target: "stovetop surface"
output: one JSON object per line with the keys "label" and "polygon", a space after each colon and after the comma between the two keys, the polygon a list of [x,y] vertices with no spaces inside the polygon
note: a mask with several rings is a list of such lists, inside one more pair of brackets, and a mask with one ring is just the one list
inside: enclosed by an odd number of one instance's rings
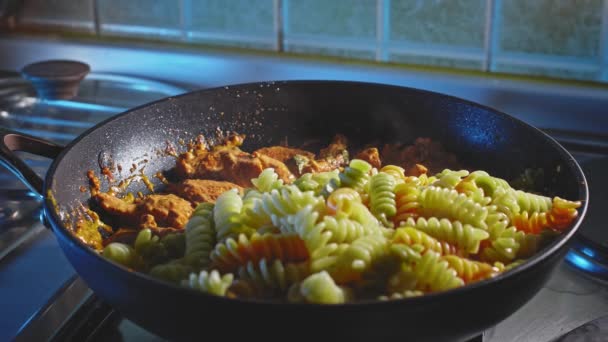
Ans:
{"label": "stovetop surface", "polygon": [[[603,157],[598,151],[606,151],[606,141],[595,144],[589,150],[580,149],[579,132],[605,133],[608,129],[606,116],[599,117],[589,114],[608,107],[608,95],[597,91],[575,91],[574,95],[557,90],[551,95],[537,85],[530,88],[509,85],[505,91],[497,92],[495,88],[504,83],[487,80],[449,80],[436,75],[427,76],[334,65],[315,65],[249,57],[189,55],[162,51],[166,59],[180,61],[179,67],[161,60],[157,52],[86,45],[25,41],[4,41],[0,38],[0,45],[15,52],[0,62],[0,67],[16,67],[20,63],[27,63],[38,57],[40,49],[45,49],[49,58],[65,58],[73,55],[86,56],[94,68],[144,75],[152,75],[192,83],[192,88],[273,79],[338,79],[361,80],[418,87],[450,94],[485,104],[513,114],[537,126],[550,129],[571,150],[579,162]],[[40,223],[40,204],[38,196],[31,193],[8,172],[0,167],[0,301],[11,315],[0,320],[0,340],[8,340],[16,336],[18,340],[64,340],[67,336],[77,340],[118,341],[162,341],[98,302],[64,257],[52,233]],[[590,278],[564,261],[547,284],[534,298],[509,318],[484,333],[483,341],[550,341],[592,319],[608,315],[608,286],[603,282]],[[71,124],[63,120],[42,120],[46,126],[35,130],[41,137],[65,143],[89,126]],[[28,155],[28,164],[43,175],[50,161]],[[213,72],[200,79],[183,70],[196,70],[197,66],[204,66]],[[103,115],[98,112],[85,116],[89,125],[115,114],[110,111]],[[576,135],[562,134],[570,127]],[[558,116],[564,120],[554,120]]]}

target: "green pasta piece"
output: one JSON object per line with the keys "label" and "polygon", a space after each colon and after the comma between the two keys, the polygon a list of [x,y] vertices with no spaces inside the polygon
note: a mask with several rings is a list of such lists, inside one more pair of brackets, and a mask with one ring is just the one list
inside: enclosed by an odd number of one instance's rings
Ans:
{"label": "green pasta piece", "polygon": [[243,202],[236,189],[232,189],[223,193],[217,198],[213,213],[216,231],[216,236],[218,241],[222,241],[230,237],[237,237],[240,233],[249,236],[255,232],[255,230],[241,223],[241,211],[243,206]]}
{"label": "green pasta piece", "polygon": [[409,218],[406,223],[407,226],[411,226],[428,234],[435,238],[455,245],[469,253],[477,253],[479,250],[480,241],[487,239],[489,237],[489,233],[484,230],[477,228],[467,224],[463,224],[458,221],[450,221],[447,219],[438,219],[434,217],[427,219],[421,217],[416,220]]}
{"label": "green pasta piece", "polygon": [[475,171],[470,174],[468,178],[472,180],[479,187],[483,189],[486,196],[494,197],[494,194],[497,189],[507,190],[512,188],[511,187],[506,180],[496,177],[490,176],[487,172],[483,171]]}
{"label": "green pasta piece", "polygon": [[370,203],[371,211],[375,216],[384,226],[393,227],[393,223],[389,221],[396,214],[397,210],[394,191],[396,184],[394,177],[386,173],[381,172],[371,177],[369,184]]}
{"label": "green pasta piece", "polygon": [[359,192],[363,192],[364,188],[370,177],[369,173],[373,167],[367,162],[359,159],[352,159],[349,164],[339,176],[342,187],[349,187],[354,189]]}
{"label": "green pasta piece", "polygon": [[421,191],[419,198],[420,207],[418,210],[420,214],[426,217],[435,217],[446,218],[468,224],[486,230],[487,228],[486,220],[488,213],[488,209],[484,207],[462,194],[452,189],[447,189],[430,186]]}
{"label": "green pasta piece", "polygon": [[216,243],[216,233],[213,218],[214,205],[211,203],[201,203],[196,208],[185,228],[186,245],[185,248],[185,261],[189,264],[196,270],[201,270],[209,266],[210,260],[210,255]]}
{"label": "green pasta piece", "polygon": [[134,244],[134,249],[144,262],[149,267],[162,263],[169,260],[169,254],[166,247],[160,242],[160,238],[154,235],[150,229],[143,229],[139,231]]}
{"label": "green pasta piece", "polygon": [[185,255],[186,245],[186,235],[182,232],[175,232],[167,234],[160,239],[160,243],[164,246],[167,252],[169,258],[180,258]]}
{"label": "green pasta piece", "polygon": [[200,291],[218,296],[225,296],[228,289],[233,281],[234,277],[231,273],[221,276],[217,270],[213,270],[209,272],[202,270],[199,274],[191,273],[188,279],[182,281],[181,284],[183,285]]}
{"label": "green pasta piece", "polygon": [[302,191],[292,184],[279,189],[275,189],[268,193],[264,193],[260,202],[255,205],[254,212],[263,212],[271,217],[273,216],[282,217],[295,214],[305,207],[310,205],[313,209],[318,210],[324,208],[325,204],[323,197],[317,196],[311,191]]}
{"label": "green pasta piece", "polygon": [[150,275],[156,278],[162,279],[174,283],[178,283],[182,280],[186,278],[193,270],[191,266],[186,263],[183,259],[175,259],[163,264],[159,264],[151,268],[149,272]]}
{"label": "green pasta piece", "polygon": [[344,288],[338,286],[326,271],[322,271],[311,275],[302,281],[300,285],[300,292],[307,302],[311,303],[326,304],[340,304],[346,302],[349,296],[348,291]]}
{"label": "green pasta piece", "polygon": [[303,191],[313,191],[317,195],[321,195],[326,197],[337,188],[338,188],[340,183],[339,174],[338,169],[333,171],[316,173],[308,173],[304,174],[296,180],[293,184]]}
{"label": "green pasta piece", "polygon": [[283,293],[293,284],[301,281],[310,274],[310,266],[308,262],[298,263],[285,263],[280,260],[267,261],[266,259],[262,259],[258,263],[248,262],[245,266],[238,269],[239,280],[240,279],[249,283],[256,287],[258,292],[263,293],[276,293],[277,291]]}
{"label": "green pasta piece", "polygon": [[336,218],[332,216],[325,216],[319,224],[323,226],[319,230],[325,232],[331,232],[331,237],[328,242],[343,243],[350,243],[362,236],[378,233],[377,227],[367,227],[356,221],[346,218]]}
{"label": "green pasta piece", "polygon": [[283,182],[273,168],[267,168],[262,171],[258,177],[251,180],[252,183],[258,191],[262,193],[269,192],[274,189],[280,188],[283,184]]}
{"label": "green pasta piece", "polygon": [[114,242],[107,245],[103,250],[102,255],[106,258],[127,267],[134,268],[139,268],[142,262],[136,252],[134,248],[128,245],[118,242]]}
{"label": "green pasta piece", "polygon": [[332,277],[340,284],[348,283],[354,281],[359,280],[364,272],[371,271],[374,264],[378,264],[389,255],[388,242],[384,236],[379,234],[375,234],[362,237],[354,241],[337,259],[335,263],[328,270]]}
{"label": "green pasta piece", "polygon": [[464,281],[458,277],[456,271],[450,268],[448,262],[441,259],[440,255],[434,251],[428,250],[424,254],[420,260],[413,265],[412,270],[417,279],[417,283],[416,287],[420,290],[431,291],[441,291],[459,287],[464,285]]}
{"label": "green pasta piece", "polygon": [[455,188],[458,183],[465,177],[469,175],[469,171],[465,170],[454,171],[449,169],[445,169],[440,173],[435,176],[437,179],[433,184],[433,186],[451,189]]}

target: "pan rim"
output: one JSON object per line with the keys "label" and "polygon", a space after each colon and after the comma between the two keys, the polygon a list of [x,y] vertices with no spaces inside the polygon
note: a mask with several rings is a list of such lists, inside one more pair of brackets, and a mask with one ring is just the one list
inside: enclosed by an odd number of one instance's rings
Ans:
{"label": "pan rim", "polygon": [[[232,84],[187,92],[179,95],[167,97],[132,108],[105,120],[88,129],[67,145],[52,163],[45,176],[43,195],[45,199],[43,203],[44,213],[55,232],[95,257],[99,258],[133,277],[160,285],[172,291],[182,291],[191,295],[197,295],[219,301],[261,306],[260,305],[310,308],[319,307],[331,308],[381,306],[401,305],[404,301],[412,305],[417,305],[444,298],[458,296],[481,287],[486,287],[511,277],[528,272],[538,264],[559,252],[574,236],[585,218],[588,207],[589,194],[588,185],[581,167],[571,154],[553,138],[546,133],[520,119],[491,107],[455,96],[417,88],[383,83],[337,80],[307,80],[280,80],[242,83]],[[541,134],[553,148],[557,150],[566,166],[573,168],[577,177],[578,189],[583,198],[578,199],[582,202],[578,217],[567,232],[562,234],[541,252],[535,254],[518,267],[490,278],[450,290],[431,293],[416,297],[385,301],[375,300],[363,300],[334,305],[286,303],[255,299],[229,298],[212,295],[155,278],[145,273],[130,270],[126,267],[107,259],[80,240],[63,224],[52,201],[47,194],[50,190],[54,181],[54,175],[63,158],[84,138],[114,121],[119,120],[141,109],[158,104],[201,93],[211,93],[232,88],[244,88],[266,84],[283,86],[305,84],[320,84],[355,85],[382,87],[400,89],[450,100],[489,111],[506,119],[514,121],[522,127]]]}

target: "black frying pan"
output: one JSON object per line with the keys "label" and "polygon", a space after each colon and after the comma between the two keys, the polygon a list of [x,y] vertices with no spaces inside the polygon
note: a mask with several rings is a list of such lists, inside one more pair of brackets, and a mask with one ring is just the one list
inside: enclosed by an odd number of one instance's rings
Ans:
{"label": "black frying pan", "polygon": [[[58,147],[18,133],[2,131],[4,145],[0,147],[3,158],[46,198],[44,205],[47,223],[54,231],[65,254],[79,274],[99,297],[107,301],[131,320],[157,334],[172,339],[199,339],[219,335],[225,338],[294,339],[336,337],[340,339],[372,340],[399,337],[414,341],[429,340],[462,340],[475,335],[506,318],[534,296],[547,280],[567,250],[567,243],[579,227],[587,207],[587,185],[582,171],[571,155],[544,133],[510,116],[468,101],[427,91],[377,84],[325,81],[289,81],[240,85],[194,92],[145,105],[101,123],[83,134],[62,150]],[[200,134],[213,137],[218,129],[235,131],[249,135],[243,149],[248,150],[279,143],[287,136],[292,146],[314,137],[327,140],[335,133],[345,133],[356,145],[371,142],[410,142],[418,136],[429,136],[441,142],[465,164],[507,179],[513,179],[527,168],[543,168],[545,183],[538,186],[548,195],[583,201],[580,215],[571,229],[520,267],[508,273],[461,288],[411,299],[385,302],[366,302],[332,306],[290,304],[237,300],[211,296],[165,283],[108,261],[74,237],[64,222],[70,209],[89,200],[90,195],[78,189],[87,184],[86,171],[111,164],[123,166],[121,174],[115,168],[114,175],[118,180],[127,176],[129,166],[147,159],[145,173],[149,176],[172,167],[175,159],[158,152],[166,149],[168,143],[177,146],[180,139],[189,140]],[[22,150],[55,158],[43,184],[10,150]],[[146,191],[144,184],[136,184],[134,190]]]}

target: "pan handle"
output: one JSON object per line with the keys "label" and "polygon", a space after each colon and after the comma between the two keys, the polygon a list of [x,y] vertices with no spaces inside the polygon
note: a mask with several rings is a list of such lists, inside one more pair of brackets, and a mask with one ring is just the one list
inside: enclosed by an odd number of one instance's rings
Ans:
{"label": "pan handle", "polygon": [[43,196],[43,179],[37,174],[21,159],[13,151],[22,151],[45,157],[52,159],[56,158],[63,149],[63,147],[54,143],[37,138],[33,136],[13,131],[0,127],[0,163],[5,166],[29,187],[33,191]]}

